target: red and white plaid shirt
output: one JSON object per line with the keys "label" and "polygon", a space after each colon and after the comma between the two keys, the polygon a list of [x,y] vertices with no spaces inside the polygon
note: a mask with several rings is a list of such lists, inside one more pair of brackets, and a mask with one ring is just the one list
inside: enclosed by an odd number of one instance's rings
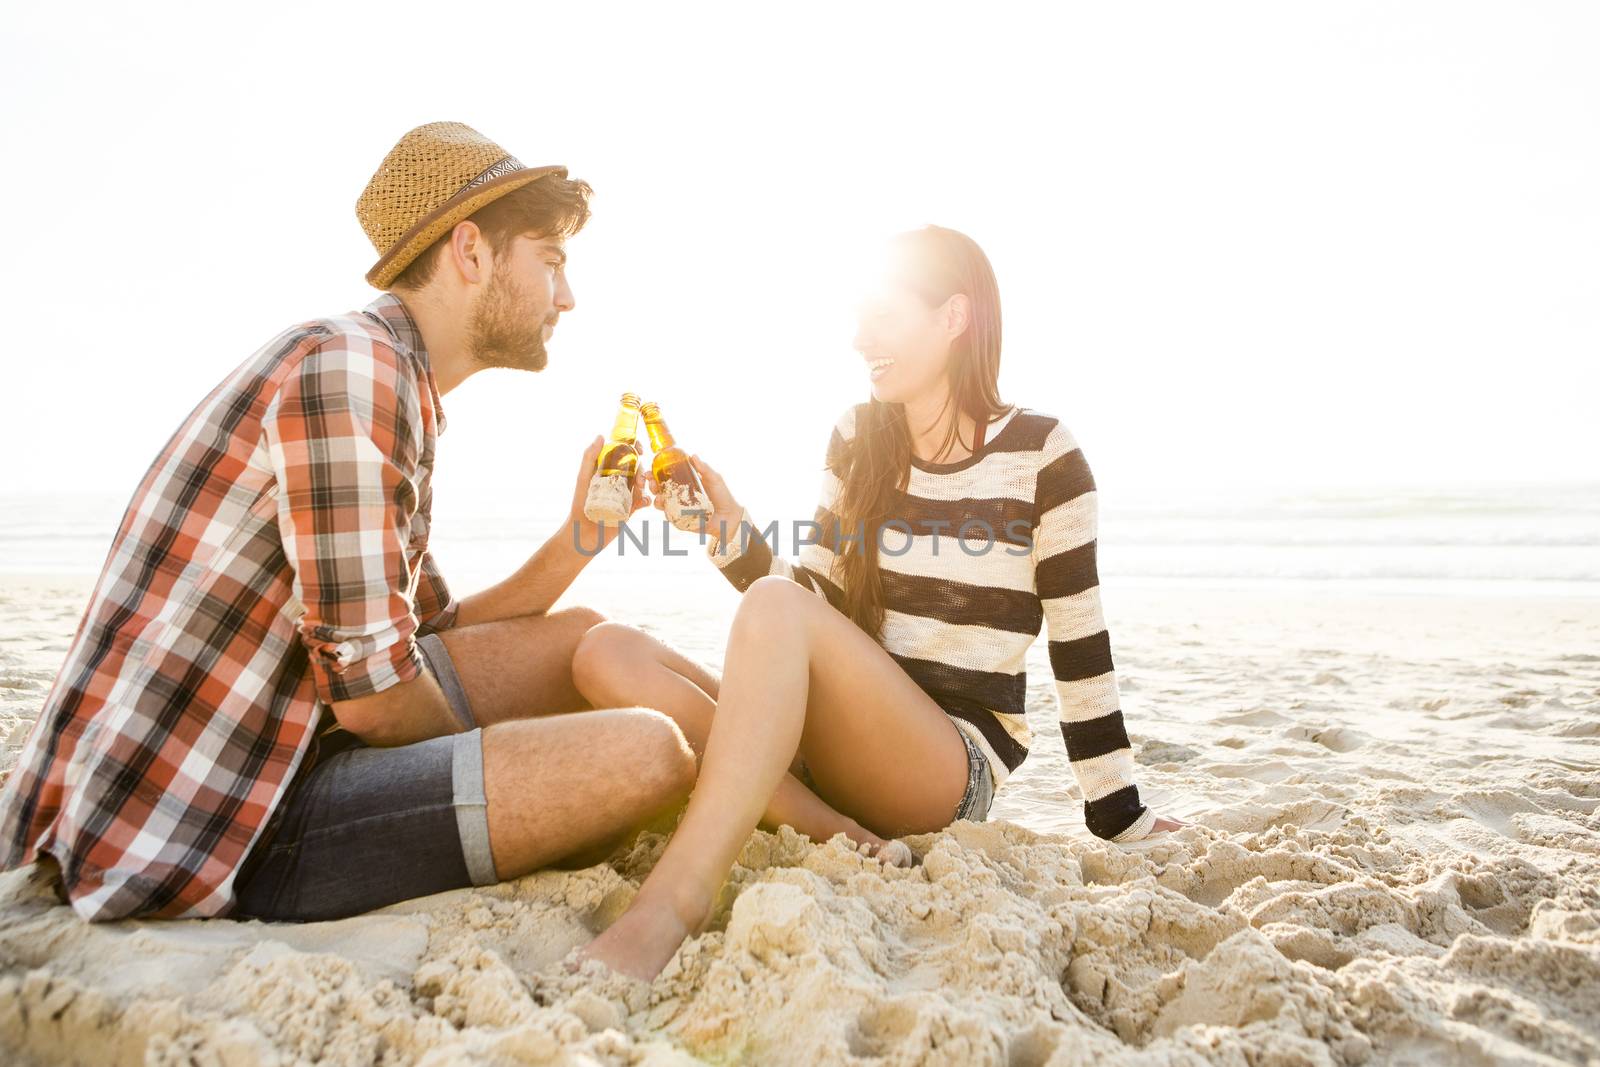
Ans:
{"label": "red and white plaid shirt", "polygon": [[235,873],[300,766],[326,704],[373,693],[418,676],[422,669],[414,637],[452,624],[457,608],[428,551],[432,466],[444,416],[420,331],[400,300],[387,292],[362,310],[294,325],[264,345],[198,404],[152,464],[131,500],[66,660],[0,798],[0,864],[9,869],[49,853],[60,864],[65,891],[78,915],[94,921],[136,915],[199,917],[224,914],[232,907]]}

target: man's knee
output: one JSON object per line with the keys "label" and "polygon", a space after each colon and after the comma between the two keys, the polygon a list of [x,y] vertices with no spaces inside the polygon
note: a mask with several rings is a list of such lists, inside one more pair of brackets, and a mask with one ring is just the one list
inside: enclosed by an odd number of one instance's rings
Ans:
{"label": "man's knee", "polygon": [[554,617],[565,619],[573,630],[580,635],[585,635],[594,628],[607,622],[605,615],[596,609],[581,605],[576,605],[554,613]]}
{"label": "man's knee", "polygon": [[678,724],[668,716],[652,709],[638,708],[633,710],[638,720],[636,727],[635,755],[641,764],[640,777],[648,791],[663,801],[681,799],[692,790],[697,774],[694,751]]}

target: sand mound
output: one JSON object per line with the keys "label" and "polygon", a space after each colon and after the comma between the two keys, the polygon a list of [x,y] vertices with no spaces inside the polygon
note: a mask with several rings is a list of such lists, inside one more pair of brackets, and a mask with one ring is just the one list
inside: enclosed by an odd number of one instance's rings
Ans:
{"label": "sand mound", "polygon": [[1594,995],[1600,988],[1600,866],[1583,859],[1581,885],[1520,860],[1430,856],[1355,817],[1334,833],[1285,828],[1227,838],[1199,827],[1139,853],[1035,833],[1010,823],[966,824],[911,841],[920,865],[887,870],[835,840],[818,846],[788,830],[754,835],[739,859],[710,930],[687,944],[653,985],[561,970],[560,961],[618,914],[665,844],[662,834],[646,834],[610,864],[576,872],[543,872],[504,886],[448,893],[345,921],[288,927],[224,921],[83,926],[25,870],[1,880],[0,1039],[41,1062],[404,1063],[689,1062],[690,1056],[797,1065],[878,1056],[883,1063],[1038,1064],[1107,1057],[1130,1063],[1362,1063],[1374,1057],[1585,1061],[1600,1054]]}
{"label": "sand mound", "polygon": [[[1046,664],[1029,662],[1036,752],[998,794],[992,820],[910,839],[918,865],[889,869],[835,841],[817,844],[788,831],[752,835],[728,881],[709,930],[686,943],[654,984],[564,970],[561,963],[621,913],[665,846],[663,834],[646,833],[603,865],[435,896],[344,921],[297,926],[221,921],[83,925],[27,870],[0,875],[0,1047],[18,1064],[669,1064],[690,1062],[1064,1065],[1090,1061],[1129,1064],[1600,1063],[1600,742],[1586,726],[1600,717],[1600,658],[1572,651],[1600,644],[1600,619],[1574,625],[1572,608],[1514,602],[1297,604],[1294,629],[1270,600],[1178,599],[1163,591],[1118,623],[1142,788],[1158,806],[1205,824],[1125,849],[1088,838],[1054,727]],[[30,598],[0,659],[0,733],[14,733],[37,702],[73,618],[58,600]]]}

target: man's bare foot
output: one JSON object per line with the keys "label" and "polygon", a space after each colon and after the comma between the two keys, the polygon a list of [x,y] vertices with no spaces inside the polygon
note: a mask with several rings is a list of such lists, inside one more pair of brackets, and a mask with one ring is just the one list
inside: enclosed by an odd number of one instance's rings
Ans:
{"label": "man's bare foot", "polygon": [[637,900],[598,937],[577,954],[576,963],[567,966],[568,973],[575,973],[586,959],[597,959],[615,972],[648,982],[653,980],[672,958],[683,941],[695,931],[672,907],[655,905]]}

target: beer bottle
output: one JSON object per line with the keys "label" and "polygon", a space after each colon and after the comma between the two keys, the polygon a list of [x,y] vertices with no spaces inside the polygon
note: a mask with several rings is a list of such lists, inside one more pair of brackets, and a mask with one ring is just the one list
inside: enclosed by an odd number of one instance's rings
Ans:
{"label": "beer bottle", "polygon": [[688,532],[698,532],[710,516],[710,504],[686,453],[678,446],[660,414],[659,405],[653,402],[645,402],[640,407],[653,453],[652,473],[664,498],[664,510],[669,523]]}
{"label": "beer bottle", "polygon": [[640,454],[637,438],[637,422],[640,405],[639,397],[633,393],[624,393],[610,434],[599,454],[596,471],[591,479],[583,512],[590,521],[620,523],[631,515]]}

